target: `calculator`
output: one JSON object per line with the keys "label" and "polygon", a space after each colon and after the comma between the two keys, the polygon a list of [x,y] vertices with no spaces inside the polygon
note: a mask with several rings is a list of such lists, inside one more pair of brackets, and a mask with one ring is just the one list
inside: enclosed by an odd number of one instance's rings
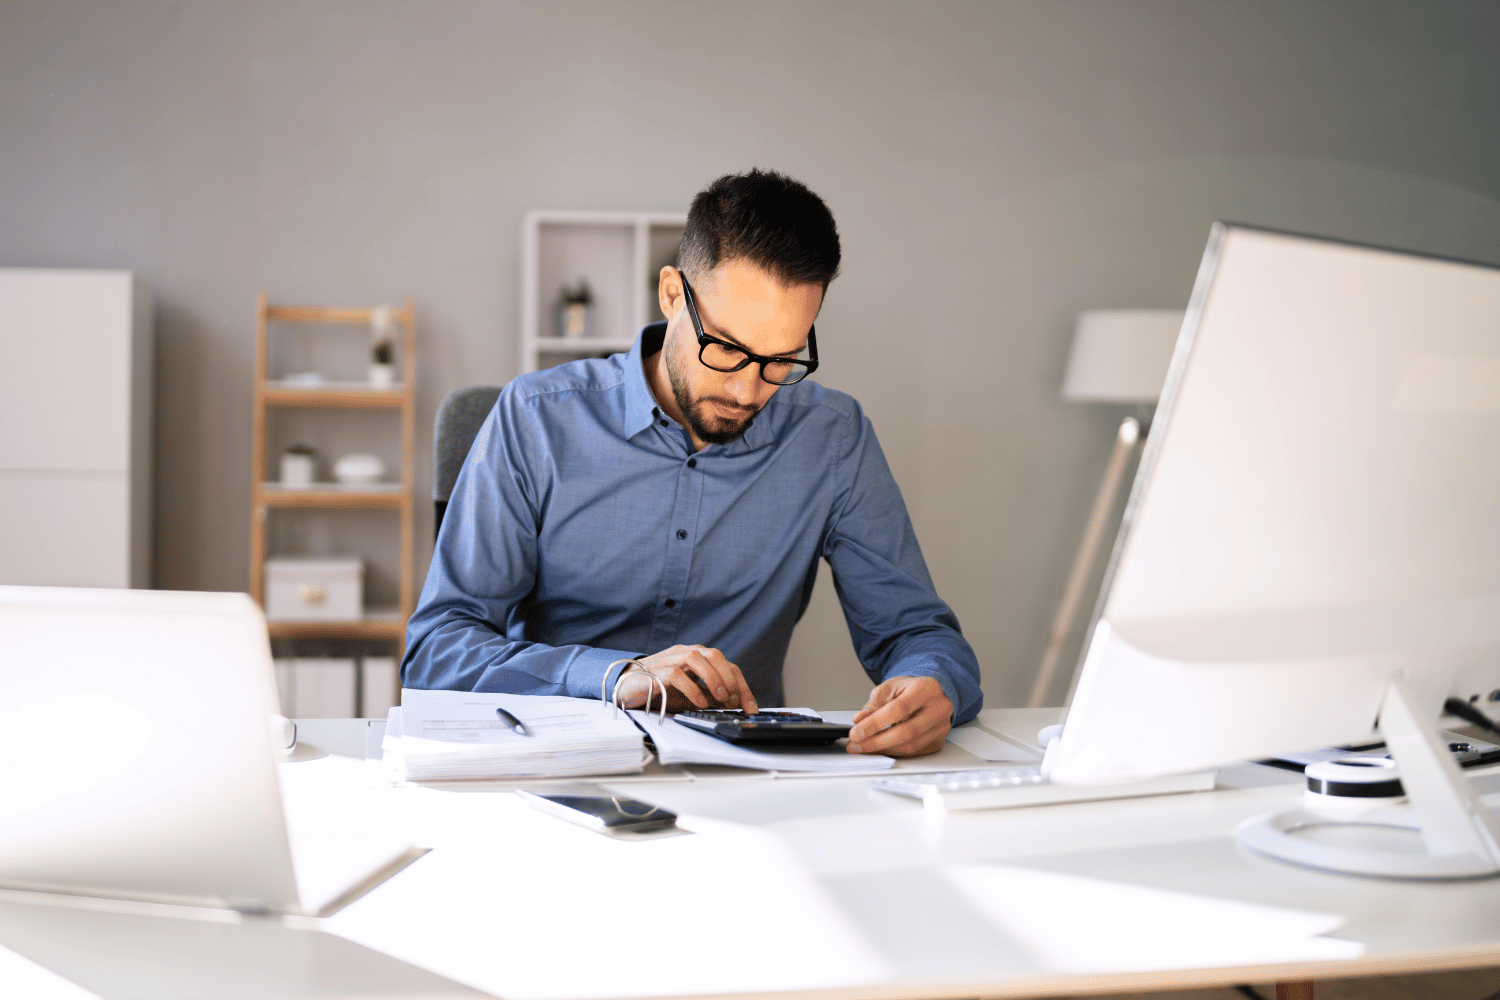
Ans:
{"label": "calculator", "polygon": [[768,711],[748,714],[742,710],[719,710],[707,709],[680,712],[675,715],[676,722],[684,726],[734,744],[763,747],[811,747],[828,746],[849,733],[851,725],[827,722],[817,716],[787,712]]}

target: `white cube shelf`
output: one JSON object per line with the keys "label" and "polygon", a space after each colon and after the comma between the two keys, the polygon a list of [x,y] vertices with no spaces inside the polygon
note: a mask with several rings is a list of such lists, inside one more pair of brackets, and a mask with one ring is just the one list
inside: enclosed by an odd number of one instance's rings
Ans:
{"label": "white cube shelf", "polygon": [[[554,211],[530,211],[523,220],[520,334],[520,371],[532,371],[575,358],[629,350],[641,327],[660,318],[656,292],[657,273],[662,265],[673,262],[685,227],[686,215],[667,213]],[[589,337],[559,337],[556,333],[555,307],[563,286],[575,286],[580,279],[588,281],[593,297]]]}

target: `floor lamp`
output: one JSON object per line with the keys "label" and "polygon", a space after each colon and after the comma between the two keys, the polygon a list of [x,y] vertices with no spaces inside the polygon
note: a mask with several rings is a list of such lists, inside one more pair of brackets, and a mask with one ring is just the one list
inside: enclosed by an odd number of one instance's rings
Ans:
{"label": "floor lamp", "polygon": [[[1131,309],[1086,311],[1079,315],[1062,392],[1065,399],[1076,402],[1154,404],[1159,396],[1183,318],[1182,310]],[[1105,536],[1129,462],[1142,437],[1141,422],[1135,417],[1127,417],[1120,424],[1095,501],[1053,622],[1048,644],[1027,706],[1042,707],[1056,675],[1059,657],[1077,614],[1083,592]]]}

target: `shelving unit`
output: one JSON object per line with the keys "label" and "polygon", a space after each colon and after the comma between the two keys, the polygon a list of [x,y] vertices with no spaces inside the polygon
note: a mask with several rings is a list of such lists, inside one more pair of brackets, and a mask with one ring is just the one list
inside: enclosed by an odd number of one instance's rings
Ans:
{"label": "shelving unit", "polygon": [[[684,214],[636,212],[539,211],[528,212],[523,221],[521,262],[520,371],[528,372],[573,359],[630,350],[642,325],[661,318],[657,303],[657,273],[663,264],[674,263],[687,218]],[[561,288],[582,278],[587,280],[593,294],[591,337],[560,337],[555,334],[555,307]]]}
{"label": "shelving unit", "polygon": [[[393,510],[399,512],[399,605],[394,608],[369,607],[357,621],[279,621],[267,623],[272,638],[304,637],[390,640],[399,658],[403,650],[406,623],[414,607],[413,567],[415,530],[414,481],[415,411],[414,389],[416,373],[414,303],[410,298],[394,316],[402,331],[399,380],[389,389],[378,389],[361,382],[327,382],[314,386],[267,379],[269,323],[370,325],[373,309],[363,308],[273,305],[263,293],[258,299],[256,360],[253,402],[249,593],[264,604],[267,522],[271,511],[280,509]],[[339,483],[315,483],[308,489],[288,488],[267,479],[267,411],[276,408],[400,411],[400,482],[351,486]]]}

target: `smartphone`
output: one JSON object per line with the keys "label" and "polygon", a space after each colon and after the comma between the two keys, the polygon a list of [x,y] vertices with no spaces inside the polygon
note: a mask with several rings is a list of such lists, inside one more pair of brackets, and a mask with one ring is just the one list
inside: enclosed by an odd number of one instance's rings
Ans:
{"label": "smartphone", "polygon": [[562,786],[548,786],[517,789],[517,794],[528,804],[542,811],[601,833],[643,832],[675,826],[676,814],[662,808],[640,800],[612,793],[593,785],[577,784]]}

